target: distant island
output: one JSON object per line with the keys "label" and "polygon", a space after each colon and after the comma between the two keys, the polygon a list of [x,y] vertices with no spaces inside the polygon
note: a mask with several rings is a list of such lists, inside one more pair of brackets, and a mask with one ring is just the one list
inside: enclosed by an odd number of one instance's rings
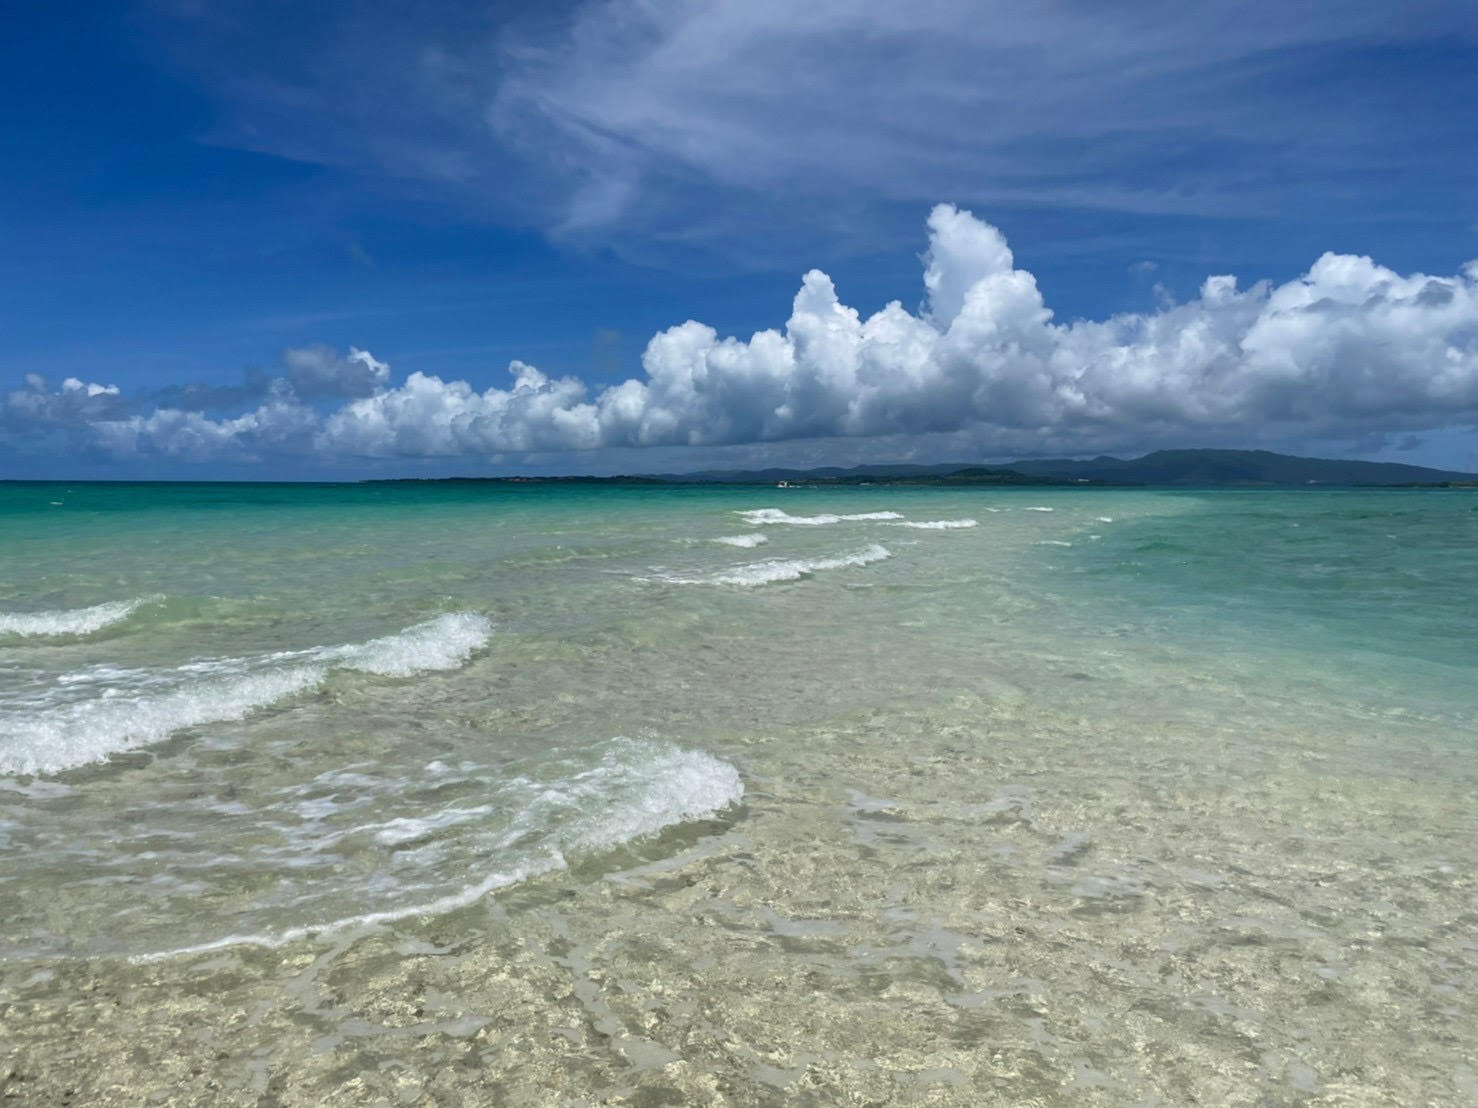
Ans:
{"label": "distant island", "polygon": [[1157,451],[1132,460],[1105,456],[1089,459],[1029,459],[993,466],[960,462],[928,465],[888,464],[807,469],[775,468],[741,471],[711,471],[676,474],[605,476],[519,476],[492,478],[451,478],[446,480],[531,484],[554,483],[692,484],[845,486],[1110,486],[1206,488],[1337,487],[1478,488],[1478,474],[1441,470],[1398,463],[1299,457],[1258,450],[1187,449]]}
{"label": "distant island", "polygon": [[1442,487],[1478,485],[1478,474],[1441,470],[1398,463],[1310,458],[1253,450],[1192,449],[1159,451],[1129,460],[1103,456],[1087,461],[1063,459],[1014,462],[1011,467],[1023,473],[1106,483],[1154,486],[1237,487],[1320,486],[1413,486]]}

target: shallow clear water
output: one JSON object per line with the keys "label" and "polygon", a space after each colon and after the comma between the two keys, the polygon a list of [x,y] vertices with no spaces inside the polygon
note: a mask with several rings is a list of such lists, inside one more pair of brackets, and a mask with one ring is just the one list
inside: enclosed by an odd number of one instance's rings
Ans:
{"label": "shallow clear water", "polygon": [[[906,1040],[926,993],[958,1025],[989,1018],[996,1040],[1053,1060],[1011,1082],[958,1060],[897,1070],[938,1074],[907,1094],[1052,1096],[1081,1078],[1108,1100],[1217,1094],[1206,1057],[1129,1067],[1122,1028],[1090,1029],[1094,1014],[1135,995],[1192,1040],[1213,994],[1252,1021],[1254,978],[1211,989],[1229,928],[1245,936],[1245,957],[1306,957],[1322,989],[1362,972],[1332,933],[1373,911],[1412,940],[1387,967],[1438,990],[1391,1001],[1434,1043],[1470,1014],[1437,986],[1470,972],[1475,948],[1451,930],[1469,897],[1478,745],[1478,498],[1463,492],[817,489],[412,483],[356,486],[0,486],[0,957],[60,1030],[78,1031],[57,972],[190,985],[199,957],[225,958],[274,981],[301,951],[339,950],[341,966],[421,926],[477,936],[484,977],[440,992],[470,998],[517,961],[489,951],[550,922],[534,898],[554,880],[571,894],[561,943],[613,929],[664,944],[623,969],[635,996],[644,966],[686,967],[733,1010],[704,1018],[749,1043],[769,1033],[781,1044],[744,1062],[742,1079],[794,1098],[855,1043]],[[1324,1053],[1350,1047],[1356,1002],[1280,1031],[1298,1005],[1269,995],[1260,1087],[1300,1097],[1337,1079]],[[1450,1045],[1438,1071],[1359,1088],[1455,1096],[1472,1053]],[[359,966],[332,1027],[366,1019],[352,1004],[408,969]],[[649,873],[680,865],[715,867],[705,909]],[[812,1008],[771,995],[755,1013],[754,963],[809,986]],[[621,1052],[590,1086],[643,1085],[662,1069]],[[616,1038],[686,1059],[681,1042],[633,1016]],[[1156,978],[1118,946],[1131,938],[1189,960]],[[708,948],[702,913],[717,912],[739,946],[724,954]],[[823,1002],[839,1045],[799,1049]],[[552,1012],[581,992],[579,976],[525,1002]],[[837,1097],[880,1079],[874,1067],[832,1073]],[[974,949],[1016,929],[1008,968]],[[1077,980],[1118,973],[1120,992],[1085,998]],[[593,1027],[618,1016],[604,993],[581,1001]],[[1035,1015],[1010,999],[1029,976]],[[1080,1019],[1080,1051],[1054,1019]],[[1062,955],[1063,928],[1077,929],[1078,955]],[[616,903],[595,889],[639,890]]]}

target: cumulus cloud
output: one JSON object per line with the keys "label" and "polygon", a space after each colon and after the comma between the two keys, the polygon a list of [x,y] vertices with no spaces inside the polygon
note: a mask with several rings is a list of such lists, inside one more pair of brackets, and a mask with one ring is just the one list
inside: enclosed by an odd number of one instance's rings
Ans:
{"label": "cumulus cloud", "polygon": [[0,409],[0,419],[14,427],[31,424],[68,426],[103,418],[121,407],[120,390],[115,386],[84,382],[74,377],[66,378],[54,392],[42,376],[32,373],[25,376],[24,387],[10,392],[7,397],[4,409]]}
{"label": "cumulus cloud", "polygon": [[1191,303],[1099,321],[1055,322],[1030,272],[1018,268],[1001,233],[968,213],[943,204],[930,214],[922,309],[912,313],[895,301],[867,319],[840,301],[830,278],[816,269],[805,275],[785,330],[765,330],[742,342],[692,320],[654,336],[643,355],[644,375],[592,395],[575,379],[553,380],[517,362],[514,387],[479,391],[416,373],[405,385],[348,406],[329,420],[322,442],[330,449],[365,454],[449,454],[658,445],[703,446],[800,438],[971,431],[982,445],[1000,442],[1020,448],[1036,437],[1070,449],[1074,441],[1134,443],[1201,434],[1259,436],[1276,424],[1286,431],[1331,435],[1443,425],[1478,408],[1478,265],[1454,277],[1402,276],[1364,257],[1325,254],[1299,279],[1274,288],[1264,281],[1242,290],[1233,276],[1211,276]]}
{"label": "cumulus cloud", "polygon": [[296,394],[302,397],[334,396],[347,397],[368,396],[384,388],[389,382],[390,367],[386,363],[378,361],[368,352],[352,347],[346,357],[322,343],[310,347],[289,349],[281,356],[286,377]]}
{"label": "cumulus cloud", "polygon": [[266,455],[311,454],[320,416],[286,390],[280,390],[259,407],[232,418],[211,419],[199,412],[173,408],[157,408],[149,414],[98,422],[92,426],[96,443],[113,455],[122,458],[154,454],[195,462],[221,458],[254,460]]}
{"label": "cumulus cloud", "polygon": [[[483,389],[416,371],[392,387],[389,366],[356,348],[343,358],[323,346],[289,353],[266,401],[251,411],[220,420],[172,408],[110,419],[118,391],[70,380],[56,393],[35,382],[9,396],[9,418],[84,424],[98,444],[118,453],[153,451],[187,457],[302,452],[329,459],[487,456],[637,447],[707,447],[802,440],[943,435],[978,452],[1129,449],[1172,443],[1353,437],[1433,428],[1478,419],[1478,261],[1453,276],[1401,275],[1364,256],[1326,254],[1292,282],[1242,287],[1233,275],[1209,276],[1193,301],[1096,321],[1058,321],[997,228],[952,205],[938,205],[929,215],[921,305],[912,311],[896,300],[867,318],[841,301],[830,277],[817,269],[805,274],[784,329],[763,330],[742,341],[691,320],[654,335],[642,355],[643,375],[597,390],[575,377],[554,378],[521,361],[511,364],[512,386]],[[353,397],[331,411],[313,406],[313,398]]]}

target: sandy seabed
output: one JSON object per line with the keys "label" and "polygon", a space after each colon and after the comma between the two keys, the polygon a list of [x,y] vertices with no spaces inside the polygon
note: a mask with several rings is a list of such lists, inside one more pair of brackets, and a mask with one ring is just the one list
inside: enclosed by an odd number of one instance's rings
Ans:
{"label": "sandy seabed", "polygon": [[466,909],[353,934],[150,961],[47,959],[0,964],[0,1102],[39,1105],[303,1105],[1464,1104],[1478,1102],[1478,903],[1475,780],[1451,771],[1451,753],[1414,723],[1369,720],[1346,754],[1283,733],[1250,734],[1229,715],[1111,728],[1080,715],[996,699],[956,697],[938,712],[871,713],[814,732],[748,736],[727,752],[746,776],[745,804],[718,819],[493,895]]}

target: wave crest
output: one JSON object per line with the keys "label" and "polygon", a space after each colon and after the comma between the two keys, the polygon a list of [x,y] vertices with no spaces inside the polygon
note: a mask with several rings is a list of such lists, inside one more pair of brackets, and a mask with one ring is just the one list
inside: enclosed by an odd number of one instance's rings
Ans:
{"label": "wave crest", "polygon": [[480,614],[461,612],[442,615],[409,627],[397,634],[354,644],[244,658],[223,658],[194,661],[162,673],[116,669],[70,674],[58,679],[50,697],[32,698],[18,705],[0,705],[0,716],[5,719],[5,738],[0,744],[0,774],[49,774],[104,760],[110,755],[151,745],[184,728],[242,719],[253,711],[319,686],[333,669],[349,669],[393,678],[457,668],[492,636],[492,622]]}
{"label": "wave crest", "polygon": [[812,526],[827,525],[842,522],[885,521],[903,519],[900,513],[891,511],[845,514],[820,514],[813,516],[793,516],[779,509],[766,508],[737,512],[750,525],[774,525],[778,524]]}
{"label": "wave crest", "polygon": [[473,652],[486,644],[492,633],[492,622],[480,613],[457,612],[444,614],[408,628],[396,634],[371,640],[361,644],[332,648],[323,653],[324,659],[345,668],[390,677],[407,677],[423,672],[455,669],[464,664]]}
{"label": "wave crest", "polygon": [[947,530],[972,528],[978,526],[978,521],[972,518],[925,521],[902,521],[894,523],[893,526],[897,526],[925,530]]}
{"label": "wave crest", "polygon": [[163,600],[162,596],[154,595],[123,601],[107,602],[83,608],[32,612],[0,612],[0,635],[14,635],[26,637],[82,636],[92,634],[126,619],[140,607]]}
{"label": "wave crest", "polygon": [[818,572],[834,569],[865,566],[891,557],[891,551],[878,544],[874,544],[864,549],[848,554],[829,557],[786,559],[770,559],[741,565],[699,576],[686,576],[675,574],[660,574],[656,579],[673,584],[699,584],[755,587],[774,583],[799,580]]}
{"label": "wave crest", "polygon": [[422,818],[398,818],[360,831],[375,830],[374,842],[390,850],[439,835],[468,835],[463,846],[487,865],[490,860],[498,867],[475,881],[437,895],[362,913],[287,928],[235,934],[169,950],[135,956],[130,960],[143,962],[243,945],[275,947],[301,939],[446,912],[472,904],[494,891],[568,866],[570,858],[613,850],[687,822],[713,818],[743,800],[744,784],[735,766],[708,753],[659,742],[615,738],[597,765],[553,782],[515,779],[505,800],[519,809],[513,821],[486,837],[478,834],[479,822],[494,815],[497,805],[448,809]]}

